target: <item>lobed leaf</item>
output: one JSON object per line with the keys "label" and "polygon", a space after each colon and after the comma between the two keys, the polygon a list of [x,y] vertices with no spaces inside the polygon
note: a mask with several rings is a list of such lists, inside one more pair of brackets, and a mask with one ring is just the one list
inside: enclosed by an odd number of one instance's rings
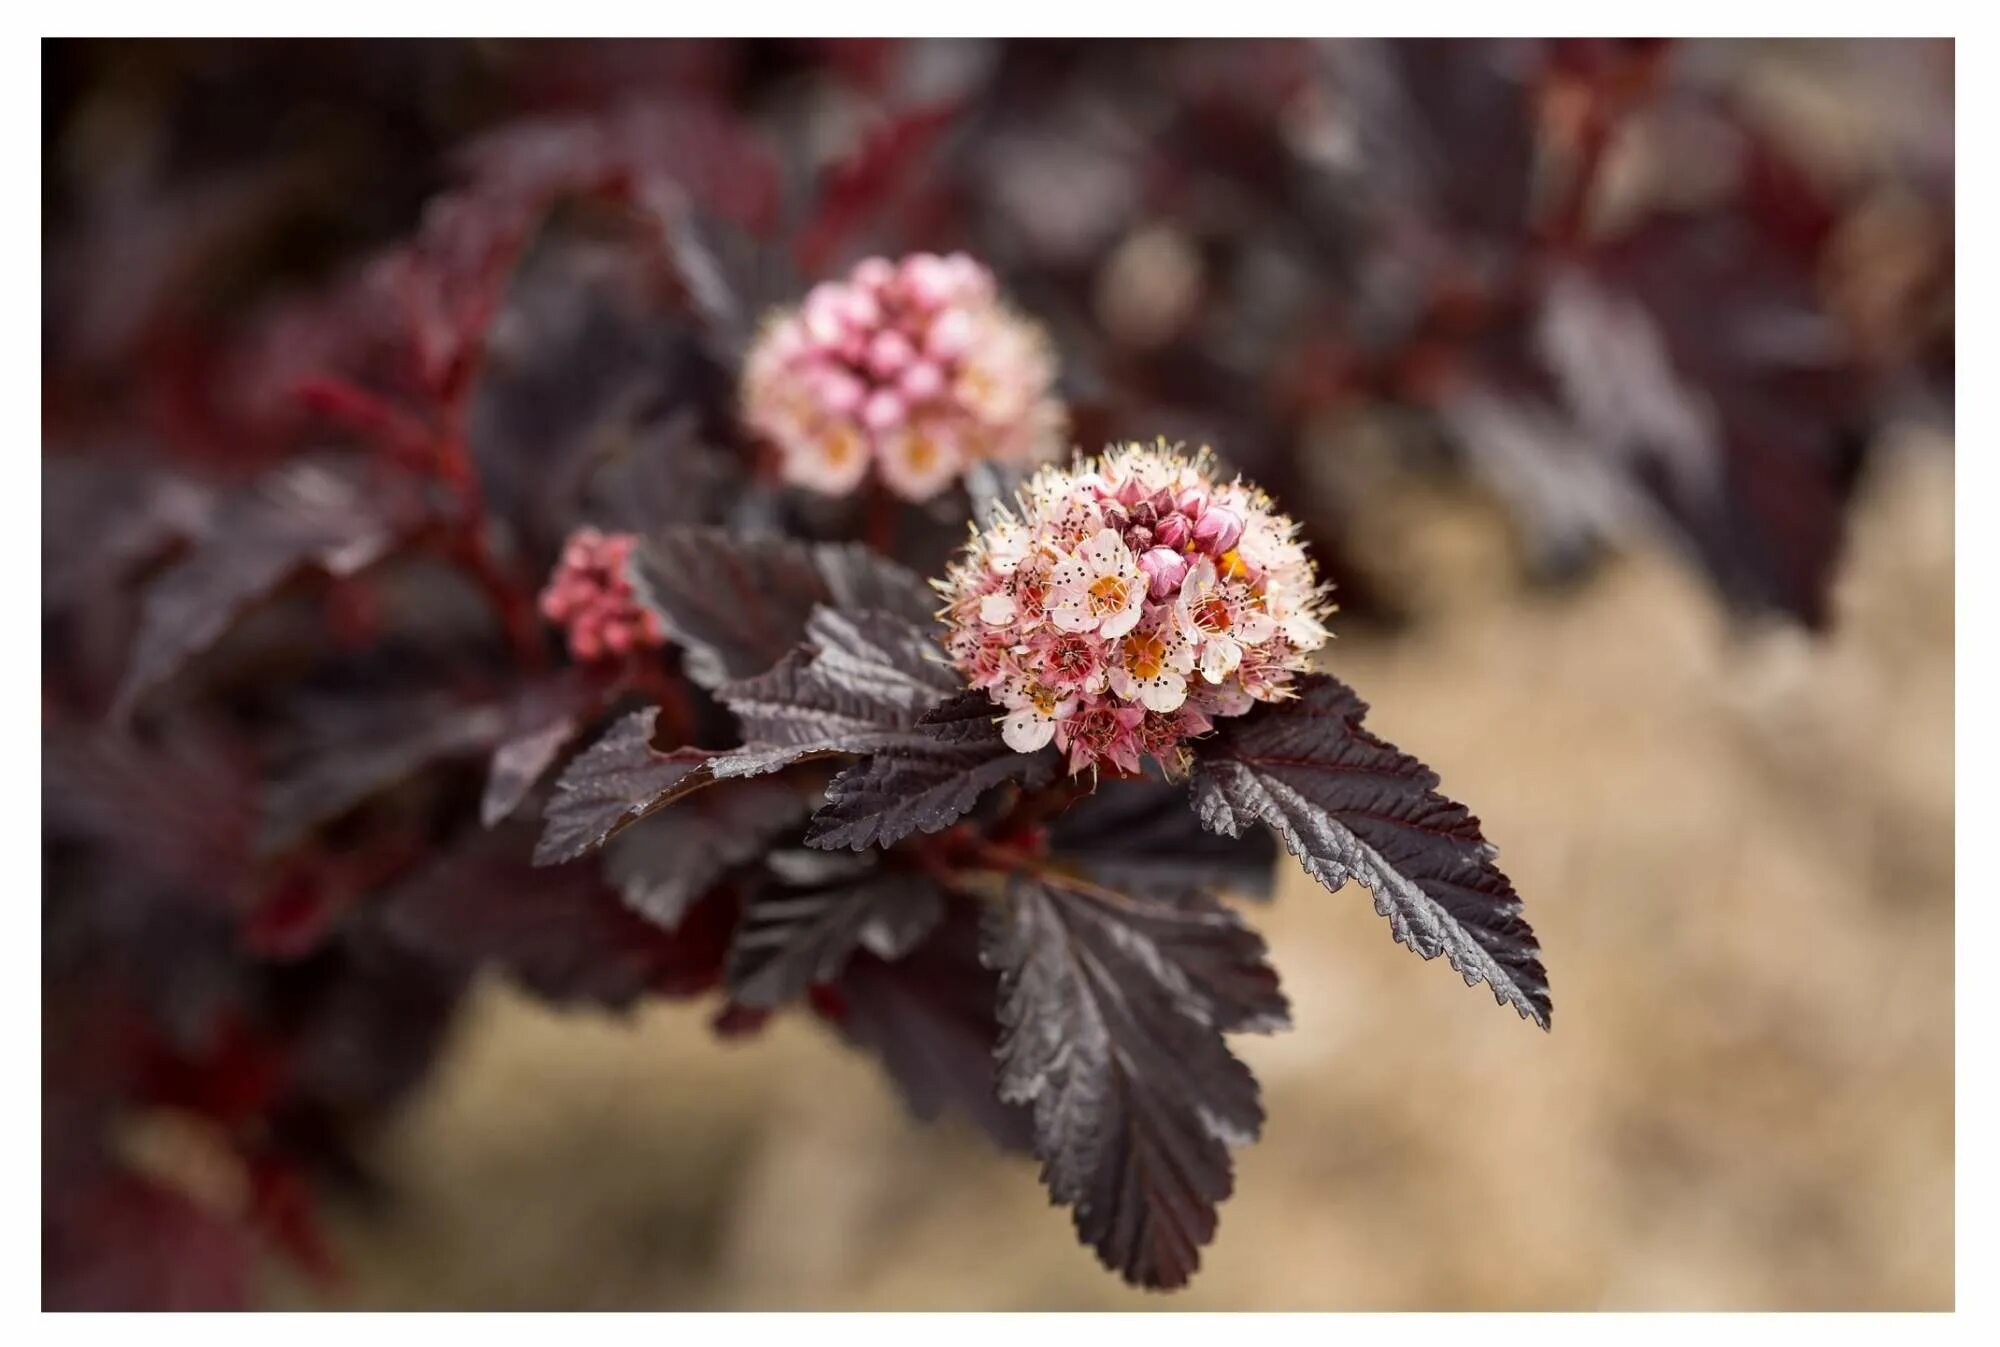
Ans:
{"label": "lobed leaf", "polygon": [[880,752],[840,772],[827,787],[827,804],[815,815],[806,840],[811,847],[864,849],[890,846],[915,831],[936,833],[963,817],[989,788],[1012,780],[1028,790],[1050,781],[1060,767],[1060,756],[1051,746],[1032,754],[1017,753],[1004,742],[999,729],[1000,712],[983,692],[967,692],[946,700],[918,719],[921,742],[890,752]]}
{"label": "lobed leaf", "polygon": [[131,660],[114,705],[114,716],[128,716],[140,698],[221,637],[241,611],[271,593],[300,570],[314,566],[335,577],[352,576],[382,558],[410,522],[348,465],[307,459],[276,470],[221,507],[213,532],[205,543],[160,576],[147,590]]}
{"label": "lobed leaf", "polygon": [[638,599],[659,618],[671,642],[683,649],[687,675],[708,689],[771,669],[803,638],[815,607],[884,610],[916,625],[930,622],[936,598],[918,576],[858,545],[809,545],[778,538],[745,538],[713,527],[677,527],[656,531],[634,550],[628,574]]}
{"label": "lobed leaf", "polygon": [[1469,984],[1484,980],[1499,1000],[1546,1029],[1551,1018],[1550,994],[1535,935],[1522,915],[1518,897],[1470,811],[1438,793],[1436,773],[1361,727],[1366,706],[1351,689],[1325,674],[1302,677],[1297,700],[1266,705],[1232,721],[1199,747],[1192,776],[1192,804],[1205,826],[1233,837],[1259,822],[1272,827],[1313,878],[1335,892],[1351,877],[1371,890],[1396,939],[1427,959],[1443,955]]}
{"label": "lobed leaf", "polygon": [[729,956],[725,983],[735,1001],[751,1007],[772,1007],[803,995],[810,986],[835,979],[857,949],[866,949],[882,959],[893,961],[917,946],[945,917],[945,896],[932,879],[919,873],[888,871],[869,863],[825,883],[793,888],[775,880],[750,895]]}
{"label": "lobed leaf", "polygon": [[792,787],[772,779],[721,783],[686,800],[679,808],[652,814],[611,840],[606,851],[606,876],[619,890],[627,906],[663,928],[675,929],[690,906],[732,869],[760,857],[773,842],[799,825],[810,811],[810,802]]}
{"label": "lobed leaf", "polygon": [[1262,830],[1231,837],[1206,830],[1188,813],[1186,789],[1166,781],[1111,781],[1078,800],[1051,823],[1048,843],[1055,859],[1074,866],[1093,879],[1108,886],[1146,892],[1183,888],[1222,889],[1249,897],[1268,898],[1273,890],[1277,848],[1269,833]]}
{"label": "lobed leaf", "polygon": [[1265,1031],[1285,1026],[1289,1013],[1260,939],[1216,900],[1198,891],[1144,899],[1062,876],[1020,874],[988,926],[985,960],[1000,972],[999,1094],[1003,1100],[1033,1105],[1036,1148],[1053,1201],[1072,1206],[1078,1234],[1108,1266],[1136,1284],[1163,1289],[1186,1283],[1216,1228],[1216,1207],[1233,1189],[1229,1147],[1254,1140],[1264,1120],[1255,1079],[1223,1042],[1224,1031]]}
{"label": "lobed leaf", "polygon": [[535,864],[546,865],[573,859],[603,844],[612,834],[712,781],[709,765],[712,751],[687,747],[663,753],[651,745],[658,709],[651,707],[625,715],[588,749],[576,757],[562,773],[544,813],[545,828],[534,852]]}

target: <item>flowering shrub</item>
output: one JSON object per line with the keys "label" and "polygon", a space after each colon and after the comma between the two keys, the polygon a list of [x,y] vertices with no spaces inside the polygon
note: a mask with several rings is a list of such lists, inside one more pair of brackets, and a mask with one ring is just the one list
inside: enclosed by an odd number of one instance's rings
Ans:
{"label": "flowering shrub", "polygon": [[1182,741],[1210,731],[1213,721],[1288,695],[1293,677],[1328,637],[1320,618],[1325,605],[1294,524],[1241,480],[1216,484],[1206,453],[1192,461],[1170,450],[1133,445],[1068,469],[1045,468],[1031,481],[1021,499],[1022,517],[1004,515],[977,533],[947,583],[948,650],[968,682],[1008,710],[1002,736],[1017,752],[1033,752],[1055,739],[1074,773],[1106,762],[1119,772],[1137,773],[1142,753],[1178,768]]}
{"label": "flowering shrub", "polygon": [[1041,331],[1000,304],[992,273],[967,256],[918,253],[893,263],[875,256],[856,264],[847,280],[822,282],[797,307],[772,316],[744,360],[743,411],[749,425],[777,447],[785,480],[824,494],[843,495],[856,489],[872,465],[887,488],[908,501],[927,500],[979,461],[1023,465],[1051,456],[1058,448],[1064,416],[1052,396],[1054,364]]}
{"label": "flowering shrub", "polygon": [[[1551,1001],[1535,938],[1476,818],[1366,724],[1363,701],[1323,667],[1331,583],[1352,611],[1396,606],[1370,579],[1406,568],[1374,504],[1381,471],[1459,471],[1503,507],[1536,577],[1573,576],[1609,543],[1665,535],[1734,607],[1821,624],[1862,446],[1892,400],[1950,400],[1950,150],[1912,146],[1885,220],[1823,190],[1709,80],[1672,84],[1662,44],[1008,44],[902,79],[919,48],[665,46],[624,67],[625,47],[377,46],[399,74],[320,48],[186,50],[103,106],[52,112],[44,373],[45,1297],[94,1307],[240,1303],[264,1248],[331,1276],[312,1198],[366,1173],[351,1136],[426,1079],[471,980],[494,973],[547,1002],[619,1010],[648,998],[709,999],[718,1033],[743,1036],[794,1010],[873,1057],[919,1116],[952,1111],[1041,1162],[1043,1180],[1109,1269],[1153,1288],[1193,1276],[1263,1107],[1227,1036],[1283,1028],[1288,1009],[1262,940],[1222,895],[1268,895],[1280,844],[1327,890],[1363,884],[1397,940],[1546,1026]],[[268,109],[289,110],[296,62],[378,132],[242,165],[237,72],[262,70]],[[745,109],[794,84],[868,111],[874,128],[780,219],[794,153]],[[306,294],[252,260],[412,228],[415,235]],[[1068,447],[1159,428],[1214,443],[1278,502],[1200,458],[1132,447],[1018,480]],[[1879,287],[1845,274],[1854,226],[1899,231],[1907,263]],[[429,118],[575,97],[599,104],[479,136]],[[193,1138],[214,1184],[183,1186],[137,1137]],[[1598,190],[1620,144],[1650,145],[1663,181]],[[103,181],[67,177],[127,133],[139,142]],[[1002,260],[1030,321],[1001,304],[991,271],[952,246]],[[417,210],[451,145],[457,186]],[[198,103],[136,116],[155,89]],[[1678,144],[1699,146],[1701,173],[1671,172]],[[298,221],[329,201],[368,218]],[[897,101],[944,78],[936,104]]]}

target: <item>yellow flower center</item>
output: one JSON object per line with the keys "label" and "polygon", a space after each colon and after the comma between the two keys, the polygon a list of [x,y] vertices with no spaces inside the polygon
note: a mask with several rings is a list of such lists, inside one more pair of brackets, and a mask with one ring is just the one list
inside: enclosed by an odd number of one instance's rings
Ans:
{"label": "yellow flower center", "polygon": [[1159,676],[1165,665],[1167,651],[1165,641],[1158,632],[1135,634],[1127,639],[1124,650],[1126,666],[1133,676],[1141,680],[1151,680]]}
{"label": "yellow flower center", "polygon": [[1112,575],[1100,577],[1089,586],[1088,595],[1090,611],[1094,616],[1103,617],[1122,612],[1127,605],[1128,589],[1125,581],[1119,576]]}

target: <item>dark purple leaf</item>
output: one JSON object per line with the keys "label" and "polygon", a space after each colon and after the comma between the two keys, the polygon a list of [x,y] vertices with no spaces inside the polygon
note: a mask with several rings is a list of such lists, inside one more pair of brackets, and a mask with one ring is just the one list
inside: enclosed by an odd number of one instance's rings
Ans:
{"label": "dark purple leaf", "polygon": [[1192,803],[1205,826],[1233,837],[1260,823],[1270,826],[1311,876],[1332,892],[1352,878],[1371,890],[1396,939],[1428,959],[1443,954],[1469,985],[1484,980],[1499,1000],[1546,1029],[1552,1006],[1536,938],[1521,913],[1521,903],[1469,810],[1437,793],[1437,774],[1361,727],[1366,708],[1353,691],[1325,674],[1301,678],[1298,699],[1257,708],[1200,743],[1192,776]]}
{"label": "dark purple leaf", "polygon": [[1226,1031],[1270,1031],[1288,1024],[1288,1009],[1259,937],[1212,897],[1198,893],[1140,898],[1063,876],[1017,876],[987,929],[986,960],[1001,973],[999,1091],[1002,1099],[1034,1106],[1037,1153],[1053,1200],[1073,1207],[1078,1234],[1108,1266],[1136,1284],[1166,1289],[1186,1283],[1216,1228],[1216,1207],[1233,1189],[1229,1147],[1254,1141],[1264,1120],[1255,1079],[1223,1042]]}
{"label": "dark purple leaf", "polygon": [[824,849],[888,847],[914,831],[936,833],[964,816],[989,788],[1012,780],[1028,790],[1048,782],[1060,767],[1060,756],[1052,747],[1033,754],[1020,754],[1004,743],[999,730],[999,711],[982,692],[955,696],[926,713],[917,724],[928,743],[877,754],[838,773],[827,788],[827,804],[815,814],[807,842]]}
{"label": "dark purple leaf", "polygon": [[682,801],[678,807],[651,815],[612,838],[606,849],[605,872],[628,906],[667,930],[676,927],[689,907],[731,869],[754,860],[786,833],[797,828],[811,810],[810,801],[792,786],[776,779],[721,782]]}
{"label": "dark purple leaf", "polygon": [[710,782],[709,762],[715,756],[710,751],[686,747],[663,753],[651,746],[658,708],[649,708],[626,714],[563,770],[544,813],[545,828],[534,853],[536,865],[567,861],[601,845],[617,831]]}
{"label": "dark purple leaf", "polygon": [[508,724],[507,708],[493,704],[462,706],[443,698],[416,698],[383,703],[367,701],[316,704],[309,712],[308,741],[293,769],[271,785],[266,795],[260,845],[266,852],[281,849],[319,825],[330,822],[442,760],[475,755],[492,745]]}
{"label": "dark purple leaf", "polygon": [[851,1042],[877,1055],[915,1116],[933,1122],[948,1110],[963,1113],[1005,1150],[1026,1153],[1033,1149],[1032,1115],[1026,1107],[1001,1101],[995,1091],[993,1047],[999,1033],[995,1015],[998,979],[979,959],[979,923],[965,904],[954,904],[945,923],[907,955],[890,963],[864,950],[857,951],[836,983],[814,988],[814,1007]]}
{"label": "dark purple leaf", "polygon": [[936,597],[917,576],[858,545],[808,545],[777,538],[742,538],[720,529],[679,527],[656,532],[634,551],[630,573],[636,594],[659,618],[672,642],[683,649],[687,674],[702,686],[712,687],[769,670],[802,639],[814,607],[886,610],[916,624],[928,624],[936,607]]}
{"label": "dark purple leaf", "polygon": [[481,804],[482,823],[489,828],[511,815],[576,734],[582,720],[596,709],[603,691],[599,682],[576,669],[530,687],[512,706],[507,737],[493,752]]}
{"label": "dark purple leaf", "polygon": [[712,768],[716,777],[760,775],[812,756],[928,750],[939,742],[916,726],[920,717],[944,697],[962,691],[962,684],[926,631],[894,613],[871,610],[848,612],[822,606],[812,613],[806,627],[807,647],[793,651],[766,674],[723,685],[716,694],[742,722],[745,746],[717,758]]}
{"label": "dark purple leaf", "polygon": [[1272,893],[1277,848],[1269,833],[1260,830],[1236,839],[1207,831],[1189,814],[1185,786],[1147,780],[1106,782],[1070,806],[1049,825],[1049,845],[1055,860],[1080,868],[1087,876],[1110,887],[1147,892],[1185,888],[1221,889],[1248,897],[1267,898]]}
{"label": "dark purple leaf", "polygon": [[477,835],[476,841],[405,884],[387,900],[383,927],[404,946],[458,970],[496,966],[536,994],[558,1001],[627,1006],[648,992],[692,992],[712,985],[718,976],[736,904],[732,896],[704,903],[671,934],[626,907],[591,865],[532,866],[526,861],[523,829],[506,827]]}
{"label": "dark purple leaf", "polygon": [[117,698],[116,715],[128,715],[138,699],[219,638],[240,613],[307,566],[315,566],[336,578],[350,576],[379,560],[413,521],[349,465],[303,460],[273,472],[242,495],[222,505],[213,535],[196,551],[160,576],[148,590],[130,665]]}
{"label": "dark purple leaf", "polygon": [[725,982],[734,1000],[755,1007],[775,1006],[803,995],[812,984],[834,980],[858,947],[888,961],[903,956],[923,940],[945,916],[945,897],[933,880],[917,872],[887,871],[871,864],[856,867],[856,872],[799,888],[774,878],[750,894],[730,952]]}

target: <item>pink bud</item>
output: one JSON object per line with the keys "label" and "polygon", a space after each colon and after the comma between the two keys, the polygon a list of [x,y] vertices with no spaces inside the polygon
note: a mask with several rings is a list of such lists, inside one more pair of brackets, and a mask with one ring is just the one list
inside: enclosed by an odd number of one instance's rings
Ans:
{"label": "pink bud", "polygon": [[931,324],[925,340],[925,348],[928,355],[941,363],[958,359],[970,349],[974,336],[974,325],[969,314],[961,309],[953,308],[940,313]]}
{"label": "pink bud", "polygon": [[866,390],[861,381],[845,371],[829,367],[819,373],[818,382],[819,401],[827,410],[840,414],[849,414],[861,405]]}
{"label": "pink bud", "polygon": [[1195,525],[1193,537],[1197,547],[1213,556],[1219,556],[1232,548],[1241,536],[1243,525],[1236,513],[1226,507],[1216,506],[1207,510]]}
{"label": "pink bud", "polygon": [[896,392],[886,389],[881,389],[870,395],[862,411],[862,419],[871,429],[879,431],[891,429],[903,422],[907,410],[904,401]]}
{"label": "pink bud", "polygon": [[1153,533],[1150,527],[1136,524],[1125,531],[1124,538],[1127,547],[1136,555],[1141,555],[1150,548],[1153,542]]}
{"label": "pink bud", "polygon": [[1203,515],[1208,504],[1208,496],[1201,487],[1188,487],[1181,492],[1174,502],[1174,507],[1193,520],[1198,521]]}
{"label": "pink bud", "polygon": [[1187,563],[1182,554],[1168,547],[1156,547],[1144,553],[1136,564],[1149,577],[1149,595],[1156,599],[1167,597],[1178,589],[1186,573]]}
{"label": "pink bud", "polygon": [[894,264],[882,257],[872,256],[856,264],[851,273],[850,280],[852,284],[876,294],[894,281],[896,273]]}
{"label": "pink bud", "polygon": [[627,654],[634,646],[634,630],[623,621],[612,620],[607,622],[603,630],[603,644],[611,654]]}
{"label": "pink bud", "polygon": [[806,334],[815,345],[827,346],[838,342],[844,331],[843,306],[840,289],[830,283],[820,283],[809,292],[801,308],[801,320]]}
{"label": "pink bud", "polygon": [[1126,477],[1119,485],[1114,493],[1114,499],[1129,508],[1140,503],[1146,493],[1142,481],[1136,476]]}
{"label": "pink bud", "polygon": [[875,374],[883,378],[893,378],[909,364],[915,353],[908,339],[894,329],[876,333],[868,349],[868,364]]}
{"label": "pink bud", "polygon": [[1192,536],[1193,526],[1186,516],[1179,513],[1171,513],[1160,519],[1154,527],[1154,535],[1157,542],[1164,547],[1178,549],[1184,548]]}
{"label": "pink bud", "polygon": [[905,259],[902,265],[901,277],[907,296],[912,303],[922,309],[937,309],[951,298],[953,276],[951,270],[942,259],[933,254],[919,253]]}
{"label": "pink bud", "polygon": [[952,253],[944,260],[956,294],[962,298],[985,299],[991,297],[994,286],[991,272],[968,255],[962,252]]}
{"label": "pink bud", "polygon": [[926,361],[918,361],[911,364],[903,371],[900,381],[901,392],[912,402],[922,402],[938,396],[944,389],[944,378],[937,365]]}
{"label": "pink bud", "polygon": [[850,287],[842,293],[841,316],[850,328],[865,332],[874,330],[880,323],[882,318],[881,308],[875,297],[866,290]]}

